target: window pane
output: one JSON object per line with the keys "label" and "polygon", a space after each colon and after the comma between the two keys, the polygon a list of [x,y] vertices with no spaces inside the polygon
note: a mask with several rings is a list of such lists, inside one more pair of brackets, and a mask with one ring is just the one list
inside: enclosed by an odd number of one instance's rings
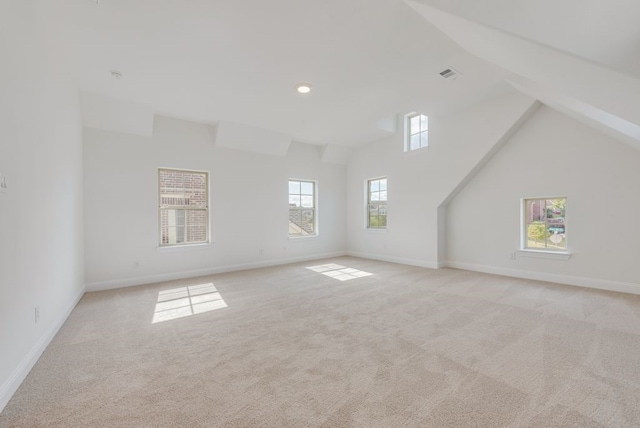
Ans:
{"label": "window pane", "polygon": [[298,195],[289,195],[289,204],[290,206],[299,207],[301,206],[301,197]]}
{"label": "window pane", "polygon": [[300,194],[300,182],[296,181],[289,181],[289,194]]}
{"label": "window pane", "polygon": [[410,150],[415,150],[419,148],[420,148],[420,134],[414,134],[416,135],[411,135],[410,140]]}
{"label": "window pane", "polygon": [[379,180],[380,182],[380,190],[387,190],[387,180],[386,178],[384,179]]}
{"label": "window pane", "polygon": [[301,182],[301,193],[304,195],[313,195],[313,191],[314,183],[308,182]]}
{"label": "window pane", "polygon": [[294,180],[289,180],[289,236],[307,236],[316,234],[315,227],[315,182]]}
{"label": "window pane", "polygon": [[387,191],[381,191],[379,194],[379,200],[382,201],[386,201],[387,199]]}
{"label": "window pane", "polygon": [[315,214],[314,210],[302,210],[302,226],[305,231],[309,234],[314,234],[315,232],[314,228],[315,224]]}
{"label": "window pane", "polygon": [[566,210],[566,198],[558,198],[556,199],[536,199],[526,200],[524,213],[526,241],[523,245],[524,248],[548,250],[549,251],[563,251],[567,250],[566,239],[565,210]]}
{"label": "window pane", "polygon": [[420,134],[420,146],[421,148],[429,146],[428,145],[428,132],[425,131]]}
{"label": "window pane", "polygon": [[422,115],[420,116],[421,122],[421,131],[425,131],[428,130],[428,117],[424,115]]}
{"label": "window pane", "polygon": [[410,134],[415,134],[420,132],[420,117],[418,116],[412,116],[410,120]]}
{"label": "window pane", "polygon": [[370,201],[372,202],[381,200],[380,199],[380,193],[378,192],[372,192],[370,196]]}
{"label": "window pane", "polygon": [[372,180],[370,183],[370,192],[375,192],[379,190],[380,182],[380,180]]}
{"label": "window pane", "polygon": [[160,216],[160,245],[166,245],[185,244],[197,242],[206,242],[208,238],[208,174],[204,172],[163,169],[158,169],[158,177]]}

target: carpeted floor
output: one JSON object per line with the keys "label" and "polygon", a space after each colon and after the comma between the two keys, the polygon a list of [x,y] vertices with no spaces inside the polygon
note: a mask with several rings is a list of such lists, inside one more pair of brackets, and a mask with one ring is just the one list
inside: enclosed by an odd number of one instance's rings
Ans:
{"label": "carpeted floor", "polygon": [[346,257],[86,294],[1,415],[0,426],[33,427],[453,427],[640,426],[640,297],[448,269],[434,270]]}

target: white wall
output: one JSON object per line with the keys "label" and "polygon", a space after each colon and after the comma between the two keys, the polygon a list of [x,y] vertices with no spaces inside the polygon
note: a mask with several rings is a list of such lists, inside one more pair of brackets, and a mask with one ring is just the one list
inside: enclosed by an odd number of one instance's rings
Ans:
{"label": "white wall", "polygon": [[[354,255],[427,267],[436,267],[440,265],[444,253],[438,244],[443,239],[444,223],[438,219],[438,208],[467,177],[501,142],[503,138],[527,116],[536,105],[533,99],[514,91],[506,96],[487,100],[482,104],[450,116],[429,118],[429,148],[404,153],[402,125],[397,133],[386,139],[361,147],[352,154],[347,169],[347,221],[349,252]],[[386,231],[365,229],[366,179],[388,176],[388,226]]]}
{"label": "white wall", "polygon": [[[209,126],[158,116],[155,118],[153,138],[84,128],[86,284],[89,290],[131,285],[166,279],[342,254],[346,249],[345,218],[345,166],[320,162],[320,147],[294,143],[286,156],[274,156],[214,147]],[[210,207],[213,245],[178,249],[158,249],[157,167],[169,167],[210,171]],[[288,239],[288,178],[318,180],[319,214],[319,237]],[[139,261],[139,269],[134,269],[134,261]]]}
{"label": "white wall", "polygon": [[[625,291],[640,292],[640,268],[638,263],[640,235],[639,219],[640,207],[640,152],[546,107],[542,107],[453,200],[448,207],[448,258],[456,267]],[[520,257],[512,261],[509,254],[519,248],[520,216],[520,198],[567,195],[567,228],[569,249],[573,256],[567,261],[550,260]]]}
{"label": "white wall", "polygon": [[[0,193],[0,411],[27,374],[83,292],[82,165],[81,123],[78,93],[66,76],[63,53],[57,48],[55,35],[46,27],[49,22],[58,22],[58,12],[44,7],[44,3],[24,0],[0,3],[0,117],[0,172],[7,177],[8,193]],[[40,320],[36,325],[34,313],[36,305],[40,307]]]}

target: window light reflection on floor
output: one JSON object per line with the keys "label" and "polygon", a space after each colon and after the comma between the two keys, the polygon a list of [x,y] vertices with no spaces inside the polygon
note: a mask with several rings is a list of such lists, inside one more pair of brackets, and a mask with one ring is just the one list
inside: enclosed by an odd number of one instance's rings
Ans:
{"label": "window light reflection on floor", "polygon": [[335,279],[341,281],[346,281],[359,278],[374,275],[371,273],[367,272],[337,264],[328,264],[309,267],[307,269],[317,272]]}
{"label": "window light reflection on floor", "polygon": [[153,316],[152,324],[181,318],[228,307],[226,303],[212,283],[201,284],[160,291],[158,297]]}

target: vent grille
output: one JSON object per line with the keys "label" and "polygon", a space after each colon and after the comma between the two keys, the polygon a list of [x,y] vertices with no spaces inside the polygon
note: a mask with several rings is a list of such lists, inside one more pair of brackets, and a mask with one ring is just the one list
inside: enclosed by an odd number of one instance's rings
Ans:
{"label": "vent grille", "polygon": [[452,68],[447,68],[439,73],[441,76],[447,79],[451,80],[455,80],[461,76],[461,73],[456,70]]}

